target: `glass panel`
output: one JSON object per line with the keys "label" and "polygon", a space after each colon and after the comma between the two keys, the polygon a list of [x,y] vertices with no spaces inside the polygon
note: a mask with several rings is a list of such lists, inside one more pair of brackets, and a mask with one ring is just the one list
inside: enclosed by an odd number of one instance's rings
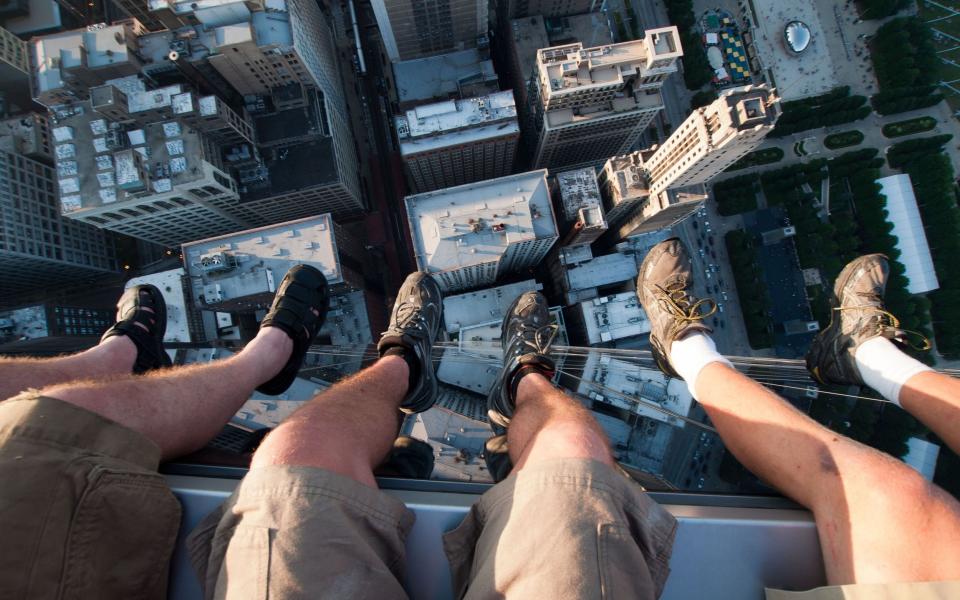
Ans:
{"label": "glass panel", "polygon": [[[648,489],[756,495],[776,493],[740,465],[724,446],[701,406],[691,398],[684,381],[668,378],[657,369],[648,350],[554,346],[558,367],[554,382],[590,410],[607,433],[617,460]],[[434,361],[440,382],[438,400],[431,410],[405,418],[401,433],[430,443],[436,460],[432,480],[491,482],[483,455],[485,442],[492,434],[486,412],[486,396],[502,364],[499,344],[482,340],[483,334],[455,341],[439,342],[434,347]],[[833,429],[902,457],[907,453],[907,440],[921,433],[902,424],[903,411],[878,398],[848,394],[841,391],[820,389],[811,381],[801,360],[753,357],[732,359],[738,369],[774,390],[804,412]],[[283,396],[271,397],[255,393],[232,420],[236,434],[276,426],[309,398],[376,359],[376,347],[313,346],[297,381]],[[245,466],[250,457],[202,451],[185,462]],[[199,362],[228,358],[233,352],[222,348],[197,348],[181,351],[180,361]]]}

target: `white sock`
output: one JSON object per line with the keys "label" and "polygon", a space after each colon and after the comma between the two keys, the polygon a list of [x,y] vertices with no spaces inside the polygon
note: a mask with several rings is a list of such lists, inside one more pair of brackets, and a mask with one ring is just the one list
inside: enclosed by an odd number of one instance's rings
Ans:
{"label": "white sock", "polygon": [[855,355],[855,362],[859,372],[866,385],[874,389],[885,398],[899,406],[899,395],[901,387],[913,376],[933,369],[909,356],[896,347],[890,340],[882,337],[875,337],[861,344],[857,349]]}
{"label": "white sock", "polygon": [[732,367],[732,363],[723,356],[717,352],[715,344],[709,336],[701,332],[694,332],[672,343],[670,351],[670,363],[683,379],[687,382],[688,388],[695,399],[697,398],[695,384],[697,377],[702,369],[709,364],[715,362],[721,362]]}

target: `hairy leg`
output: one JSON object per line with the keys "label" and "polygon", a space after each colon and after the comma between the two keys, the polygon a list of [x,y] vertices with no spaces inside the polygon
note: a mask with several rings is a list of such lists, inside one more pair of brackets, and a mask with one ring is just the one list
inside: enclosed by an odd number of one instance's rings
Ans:
{"label": "hairy leg", "polygon": [[614,464],[608,439],[598,423],[582,405],[553,386],[548,379],[536,373],[523,376],[517,388],[516,409],[508,430],[508,440],[510,456],[516,470],[530,464],[556,458],[590,458],[610,465]]}
{"label": "hairy leg", "polygon": [[899,394],[899,403],[906,410],[932,430],[949,445],[954,452],[960,454],[960,381],[944,374],[928,371],[912,376],[902,387]]}
{"label": "hairy leg", "polygon": [[38,388],[81,379],[99,379],[125,375],[130,373],[137,354],[137,348],[131,340],[122,336],[115,336],[103,341],[96,346],[80,353],[49,358],[29,358],[0,356],[0,399],[9,398],[29,388]]}
{"label": "hairy leg", "polygon": [[398,409],[407,391],[409,370],[405,361],[397,356],[385,356],[368,368],[322,392],[299,409],[265,438],[253,457],[251,468],[270,465],[289,465],[317,467],[343,475],[368,486],[377,488],[372,470],[388,455],[399,429],[402,415]]}
{"label": "hairy leg", "polygon": [[697,395],[730,451],[754,474],[811,510],[816,518],[829,584],[897,582],[960,579],[960,504],[900,461],[829,430],[807,417],[768,389],[722,363],[713,362],[702,369],[695,382]]}
{"label": "hairy leg", "polygon": [[281,370],[292,350],[292,341],[282,330],[265,327],[241,352],[227,360],[180,368],[168,369],[141,376],[134,376],[102,381],[81,381],[44,388],[41,394],[76,405],[106,417],[147,436],[161,448],[164,460],[170,459],[201,448],[220,431],[223,426],[251,395],[256,386],[268,380]]}

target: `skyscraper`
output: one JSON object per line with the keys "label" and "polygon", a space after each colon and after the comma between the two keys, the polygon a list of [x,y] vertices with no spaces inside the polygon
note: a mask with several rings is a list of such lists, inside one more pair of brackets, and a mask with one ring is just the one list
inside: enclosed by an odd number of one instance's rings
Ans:
{"label": "skyscraper", "polygon": [[501,275],[532,267],[539,263],[558,239],[557,227],[551,206],[546,170],[540,170],[409,196],[405,200],[418,269],[432,273],[444,291],[458,291],[494,283]]}
{"label": "skyscraper", "polygon": [[555,177],[556,195],[560,205],[558,221],[562,222],[561,245],[590,244],[604,233],[608,227],[602,204],[595,171],[593,167],[558,173]]}
{"label": "skyscraper", "polygon": [[647,31],[643,40],[586,48],[580,43],[541,49],[537,53],[537,82],[532,87],[529,101],[532,105],[534,136],[538,139],[533,156],[534,165],[539,168],[552,168],[589,164],[629,151],[663,106],[659,90],[667,76],[677,71],[677,61],[683,54],[676,26]]}
{"label": "skyscraper", "polygon": [[519,134],[515,102],[512,92],[506,91],[481,97],[447,101],[419,106],[396,118],[396,127],[402,156],[412,191],[424,192],[508,175],[512,170]]}
{"label": "skyscraper", "polygon": [[472,48],[485,47],[489,44],[487,37],[489,25],[489,5],[486,1],[467,0],[371,0],[373,9],[389,59],[395,62]]}
{"label": "skyscraper", "polygon": [[646,161],[651,183],[651,195],[655,196],[668,188],[688,186],[707,182],[758,146],[774,126],[781,111],[778,98],[772,90],[761,84],[727,89],[712,103],[696,110],[682,123]]}
{"label": "skyscraper", "polygon": [[[27,44],[14,34],[4,28],[0,28],[0,88],[3,92],[6,103],[13,103],[18,105],[20,109],[25,110],[29,108],[30,93],[29,74],[30,70],[28,56]],[[0,107],[0,115],[10,109],[6,107]]]}
{"label": "skyscraper", "polygon": [[[89,279],[117,273],[117,263],[113,239],[108,234],[87,224],[71,222],[61,216],[56,191],[57,180],[55,170],[37,157],[39,153],[30,149],[29,156],[21,153],[20,149],[33,147],[21,140],[15,127],[5,125],[0,132],[0,304],[8,302],[19,294],[63,284],[80,283]],[[24,127],[30,137],[34,137],[33,127]],[[18,119],[32,123],[32,119],[25,118]]]}

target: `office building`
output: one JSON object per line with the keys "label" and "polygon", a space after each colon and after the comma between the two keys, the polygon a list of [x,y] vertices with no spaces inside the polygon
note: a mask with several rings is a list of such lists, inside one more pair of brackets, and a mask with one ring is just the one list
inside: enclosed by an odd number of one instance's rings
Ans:
{"label": "office building", "polygon": [[[30,97],[30,76],[29,55],[26,43],[13,33],[4,28],[0,28],[0,91],[0,115],[10,112],[16,112],[29,109]],[[15,106],[18,110],[11,110]]]}
{"label": "office building", "polygon": [[38,339],[50,337],[100,336],[114,323],[115,317],[114,312],[108,309],[71,306],[67,306],[60,303],[51,302],[0,312],[0,342]]}
{"label": "office building", "polygon": [[657,196],[665,189],[706,183],[759,145],[774,126],[781,111],[776,94],[764,85],[748,85],[722,91],[717,100],[706,106],[695,110],[664,142],[647,160],[646,165],[651,183],[651,196]]}
{"label": "office building", "polygon": [[685,419],[693,406],[693,399],[684,380],[671,378],[655,368],[644,368],[635,363],[611,357],[600,352],[589,352],[585,360],[582,378],[575,392],[596,403],[601,403],[620,410],[624,416],[634,415],[679,428],[686,427]]}
{"label": "office building", "polygon": [[415,194],[508,175],[512,170],[519,134],[516,107],[512,92],[507,91],[476,98],[449,101],[419,106],[394,119],[401,153],[411,189]]}
{"label": "office building", "polygon": [[533,17],[539,15],[546,17],[555,17],[575,15],[579,15],[599,8],[602,4],[597,0],[508,0],[508,14],[511,19],[517,19],[523,17]]}
{"label": "office building", "polygon": [[601,288],[623,284],[634,279],[639,271],[634,256],[619,252],[594,257],[589,245],[563,246],[551,259],[549,266],[553,281],[558,283],[565,298],[565,305],[571,305],[598,297]]}
{"label": "office building", "polygon": [[659,90],[667,76],[677,71],[677,61],[683,54],[676,26],[647,31],[643,40],[586,48],[580,43],[541,49],[537,52],[537,80],[531,91],[532,134],[537,140],[532,162],[538,168],[557,168],[595,163],[631,150],[645,129],[663,107]]}
{"label": "office building", "polygon": [[615,345],[617,341],[649,334],[651,325],[643,309],[640,305],[635,290],[595,298],[578,303],[566,310],[566,322],[569,337],[574,344],[594,346],[601,345],[609,346]]}
{"label": "office building", "polygon": [[427,3],[414,0],[373,0],[371,3],[389,61],[396,62],[473,48],[485,49],[488,45],[489,3],[472,0],[442,0],[438,2]]}
{"label": "office building", "polygon": [[111,25],[102,25],[36,37],[29,42],[29,46],[33,97],[39,103],[49,108],[57,105],[88,99],[90,88],[104,84],[108,80],[134,75],[139,72],[143,64],[138,49],[138,39],[146,30],[134,18]]}
{"label": "office building", "polygon": [[598,238],[608,229],[596,176],[596,171],[592,166],[580,169],[558,173],[555,177],[555,195],[558,199],[560,207],[558,220],[561,224],[560,245],[590,244]]}
{"label": "office building", "polygon": [[269,307],[277,288],[288,270],[296,264],[305,264],[316,268],[326,275],[332,293],[345,293],[353,288],[363,286],[358,257],[362,256],[362,248],[332,220],[329,214],[243,231],[237,233],[183,244],[184,267],[189,278],[193,297],[200,309],[227,312],[253,311]]}
{"label": "office building", "polygon": [[650,194],[649,185],[642,152],[638,151],[628,154],[609,158],[600,171],[598,182],[608,222],[613,227],[619,226],[641,206],[646,202]]}
{"label": "office building", "polygon": [[[67,220],[61,216],[56,191],[57,179],[55,170],[45,162],[36,158],[38,152],[43,159],[42,142],[30,141],[40,137],[34,126],[24,127],[28,137],[19,139],[16,127],[10,128],[5,125],[0,128],[0,255],[0,304],[7,304],[20,295],[61,285],[79,284],[115,275],[118,269],[113,238],[108,234],[92,226]],[[44,123],[43,119],[25,116],[21,119],[31,123]]]}
{"label": "office building", "polygon": [[671,227],[702,207],[708,196],[701,194],[670,189],[662,192],[656,196],[652,196],[641,206],[640,210],[627,219],[617,230],[620,239],[661,230]]}
{"label": "office building", "polygon": [[549,194],[546,169],[409,196],[405,200],[407,213],[418,269],[432,273],[444,291],[458,291],[492,284],[503,274],[530,269],[539,263],[557,240],[558,234]]}
{"label": "office building", "polygon": [[399,104],[397,112],[404,111],[422,104],[454,99],[473,98],[499,92],[498,78],[488,54],[473,48],[434,56],[392,63],[393,84]]}
{"label": "office building", "polygon": [[[209,137],[177,120],[162,120],[182,92],[180,85],[147,91],[141,82],[135,80],[123,91],[111,85],[93,88],[90,100],[62,107],[52,113],[52,131],[62,212],[72,219],[170,247],[194,239],[245,229],[260,223],[262,218],[250,204],[241,204],[236,183],[224,167],[219,146]],[[130,118],[140,112],[147,116]]]}
{"label": "office building", "polygon": [[4,28],[8,31],[19,36],[24,39],[28,39],[33,35],[57,30],[63,26],[61,15],[61,6],[58,2],[49,0],[13,0],[0,7],[5,16],[0,17]]}
{"label": "office building", "polygon": [[37,113],[26,113],[0,121],[0,149],[45,163],[52,164],[54,160],[50,133],[49,122],[45,115]]}

